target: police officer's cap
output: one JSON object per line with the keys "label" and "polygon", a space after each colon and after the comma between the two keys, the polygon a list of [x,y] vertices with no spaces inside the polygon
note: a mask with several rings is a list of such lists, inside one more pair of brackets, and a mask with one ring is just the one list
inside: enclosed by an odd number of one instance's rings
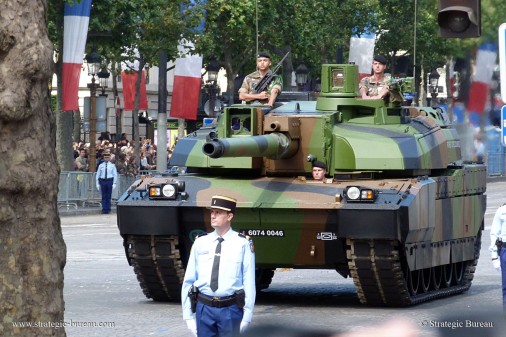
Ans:
{"label": "police officer's cap", "polygon": [[222,196],[216,195],[212,197],[211,205],[210,208],[213,209],[219,209],[224,210],[228,212],[235,213],[236,205],[237,200],[233,198]]}
{"label": "police officer's cap", "polygon": [[266,58],[271,59],[270,55],[266,52],[259,52],[257,56],[257,58]]}
{"label": "police officer's cap", "polygon": [[313,164],[313,168],[316,167],[321,168],[325,170],[326,170],[326,166],[324,162],[320,161],[314,161]]}
{"label": "police officer's cap", "polygon": [[376,61],[382,63],[384,65],[388,64],[387,63],[387,59],[384,56],[380,55],[375,55],[374,57],[374,61]]}

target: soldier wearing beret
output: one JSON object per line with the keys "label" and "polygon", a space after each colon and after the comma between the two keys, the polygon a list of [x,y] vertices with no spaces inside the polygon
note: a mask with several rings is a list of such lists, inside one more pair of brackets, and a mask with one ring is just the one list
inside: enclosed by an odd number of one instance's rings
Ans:
{"label": "soldier wearing beret", "polygon": [[326,164],[320,161],[314,161],[312,167],[312,173],[313,179],[322,181],[325,180],[326,170]]}
{"label": "soldier wearing beret", "polygon": [[254,93],[255,86],[263,77],[272,73],[270,69],[271,63],[271,59],[269,54],[265,52],[261,52],[257,55],[256,64],[258,70],[246,76],[239,91],[239,99],[248,102],[258,102],[272,107],[277,97],[282,92],[282,80],[280,76],[276,76],[269,85],[266,91],[263,91],[259,93]]}
{"label": "soldier wearing beret", "polygon": [[360,81],[359,86],[360,93],[362,99],[383,99],[389,92],[389,85],[390,77],[385,76],[384,72],[387,65],[387,61],[385,57],[381,55],[375,55],[373,61],[372,66],[372,70],[373,74],[371,76],[365,77]]}
{"label": "soldier wearing beret", "polygon": [[236,200],[225,196],[213,196],[210,207],[211,225],[215,230],[211,233],[196,238],[192,247],[186,270],[181,292],[183,316],[188,328],[197,337],[225,337],[234,336],[245,331],[251,322],[256,294],[255,285],[255,256],[252,242],[250,238],[235,231],[230,227],[236,208]]}

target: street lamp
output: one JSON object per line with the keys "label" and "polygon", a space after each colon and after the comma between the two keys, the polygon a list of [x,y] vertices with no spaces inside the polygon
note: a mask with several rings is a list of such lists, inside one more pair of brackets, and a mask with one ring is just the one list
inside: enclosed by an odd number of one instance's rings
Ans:
{"label": "street lamp", "polygon": [[210,61],[206,67],[206,69],[208,76],[208,81],[211,82],[216,82],[218,75],[218,73],[221,67],[219,62],[218,62],[214,56],[212,56]]}
{"label": "street lamp", "polygon": [[303,62],[296,68],[295,72],[296,78],[296,82],[299,87],[299,88],[302,92],[304,86],[307,82],[309,70],[308,69]]}
{"label": "street lamp", "polygon": [[110,74],[104,66],[97,75],[99,79],[99,85],[102,91],[101,97],[102,96],[108,96],[105,94],[105,90],[108,86],[108,79],[110,75]]}
{"label": "street lamp", "polygon": [[215,117],[215,108],[216,96],[218,89],[217,83],[218,73],[221,67],[219,62],[216,60],[215,56],[212,56],[209,63],[206,67],[208,78],[208,82],[205,87],[207,88],[209,95],[209,113],[210,117]]}
{"label": "street lamp", "polygon": [[432,99],[431,100],[431,105],[433,105],[435,101],[436,102],[437,102],[438,90],[438,81],[440,77],[440,76],[436,69],[433,69],[429,75],[429,90],[431,94]]}
{"label": "street lamp", "polygon": [[89,170],[91,172],[96,172],[96,91],[98,86],[95,82],[95,75],[97,75],[100,69],[101,61],[101,56],[94,49],[91,53],[86,55],[86,59],[88,70],[88,75],[92,77],[92,81],[87,86],[90,90],[90,129],[89,133],[90,147]]}

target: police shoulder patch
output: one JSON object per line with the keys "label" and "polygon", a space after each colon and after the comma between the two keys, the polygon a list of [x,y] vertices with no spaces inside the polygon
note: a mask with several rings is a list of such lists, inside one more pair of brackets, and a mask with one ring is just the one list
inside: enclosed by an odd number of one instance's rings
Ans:
{"label": "police shoulder patch", "polygon": [[249,241],[250,249],[253,254],[254,252],[254,245],[253,241],[251,237],[242,233],[239,233],[238,235],[243,238]]}
{"label": "police shoulder patch", "polygon": [[252,240],[251,237],[243,233],[238,233],[239,236],[246,239],[251,241]]}

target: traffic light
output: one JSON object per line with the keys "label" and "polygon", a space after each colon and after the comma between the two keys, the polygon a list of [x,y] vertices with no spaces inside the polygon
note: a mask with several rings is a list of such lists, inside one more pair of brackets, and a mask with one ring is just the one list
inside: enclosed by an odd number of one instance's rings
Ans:
{"label": "traffic light", "polygon": [[481,17],[480,10],[481,0],[439,0],[438,23],[440,30],[440,36],[446,38],[468,38],[479,37],[481,34]]}

